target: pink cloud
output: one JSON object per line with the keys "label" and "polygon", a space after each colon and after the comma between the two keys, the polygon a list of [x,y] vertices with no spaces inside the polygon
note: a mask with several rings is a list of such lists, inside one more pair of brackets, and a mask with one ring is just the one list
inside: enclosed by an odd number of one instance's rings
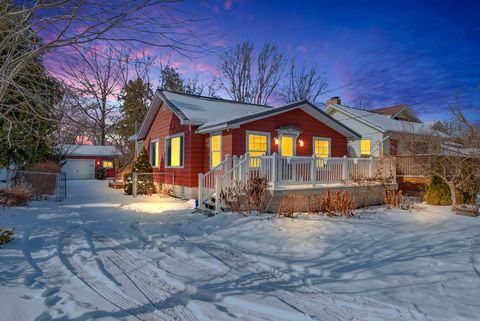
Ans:
{"label": "pink cloud", "polygon": [[297,47],[297,51],[298,51],[303,54],[306,54],[308,50],[308,49],[305,45],[301,45]]}
{"label": "pink cloud", "polygon": [[229,10],[231,9],[233,4],[233,0],[225,0],[224,3],[224,8],[225,10]]}

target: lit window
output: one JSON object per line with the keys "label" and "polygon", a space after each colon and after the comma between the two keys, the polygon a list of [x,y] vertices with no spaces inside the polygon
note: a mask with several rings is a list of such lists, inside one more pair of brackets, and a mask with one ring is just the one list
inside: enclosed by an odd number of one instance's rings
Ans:
{"label": "lit window", "polygon": [[[314,139],[314,153],[316,157],[322,158],[326,158],[330,157],[330,140],[322,139]],[[324,165],[324,161],[324,159],[317,160],[317,167],[323,167]]]}
{"label": "lit window", "polygon": [[[248,134],[248,142],[247,151],[249,156],[263,156],[267,155],[268,149],[268,136],[260,134]],[[259,167],[261,164],[261,160],[257,159],[250,159],[250,167]]]}
{"label": "lit window", "polygon": [[105,159],[102,163],[102,167],[106,169],[110,169],[113,168],[113,161],[105,161]]}
{"label": "lit window", "polygon": [[158,153],[158,141],[152,141],[150,144],[150,151],[149,149],[150,157],[150,163],[152,167],[158,167],[158,158],[159,160]]}
{"label": "lit window", "polygon": [[167,138],[166,141],[167,167],[182,167],[183,165],[183,136],[177,136],[175,137]]}
{"label": "lit window", "polygon": [[370,156],[371,154],[371,140],[361,140],[360,143],[360,153],[361,155],[365,155]]}
{"label": "lit window", "polygon": [[285,156],[289,157],[293,156],[294,150],[294,137],[289,135],[282,135],[281,140],[281,156]]}
{"label": "lit window", "polygon": [[210,156],[211,164],[210,164],[212,168],[218,166],[221,162],[221,135],[217,134],[216,135],[212,135],[210,139]]}

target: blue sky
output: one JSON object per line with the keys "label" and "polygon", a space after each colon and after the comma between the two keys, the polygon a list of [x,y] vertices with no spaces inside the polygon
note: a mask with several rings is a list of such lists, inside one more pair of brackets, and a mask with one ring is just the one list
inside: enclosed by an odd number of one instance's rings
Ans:
{"label": "blue sky", "polygon": [[[361,104],[379,107],[405,103],[411,104],[424,120],[444,119],[447,115],[449,103],[459,102],[471,120],[480,122],[480,1],[263,1],[201,2],[204,7],[211,6],[216,16],[211,23],[215,24],[217,29],[227,32],[220,49],[227,48],[240,41],[249,40],[259,46],[266,41],[273,41],[290,56],[306,63],[318,65],[326,74],[329,84],[328,92],[321,100],[338,94],[346,104]],[[215,59],[204,56],[202,64],[215,64]]]}
{"label": "blue sky", "polygon": [[[216,31],[216,40],[212,45],[215,52],[220,53],[245,40],[251,41],[258,47],[268,41],[276,43],[290,58],[294,57],[300,62],[317,66],[324,71],[329,84],[327,92],[320,100],[324,101],[333,96],[340,96],[345,104],[382,107],[400,104],[410,104],[423,120],[442,120],[448,117],[448,105],[458,102],[470,120],[480,123],[480,1],[434,1],[430,0],[366,1],[304,1],[203,0],[199,1],[186,1],[180,4],[183,8],[212,18],[202,24],[197,32]],[[167,57],[184,74],[191,76],[197,75],[204,80],[219,75],[217,55],[211,54],[191,59],[157,48],[143,47],[149,52],[165,61]]]}

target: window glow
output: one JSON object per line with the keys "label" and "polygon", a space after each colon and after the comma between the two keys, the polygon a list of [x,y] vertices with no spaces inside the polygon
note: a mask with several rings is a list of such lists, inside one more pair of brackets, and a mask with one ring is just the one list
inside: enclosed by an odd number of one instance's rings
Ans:
{"label": "window glow", "polygon": [[215,167],[221,164],[221,135],[214,135],[212,136],[211,137],[211,145],[210,143],[211,148],[211,152],[210,156],[211,162],[211,167]]}
{"label": "window glow", "polygon": [[113,168],[113,162],[111,161],[103,161],[102,167],[107,168],[105,169],[109,169]]}
{"label": "window glow", "polygon": [[171,138],[171,145],[170,143],[171,149],[171,157],[170,166],[175,167],[180,167],[181,165],[181,137],[173,137],[175,138]]}
{"label": "window glow", "polygon": [[288,135],[282,135],[281,140],[281,156],[289,156],[287,157],[293,156],[294,150],[294,145],[293,147],[294,139],[292,136]]}
{"label": "window glow", "polygon": [[[316,157],[322,158],[326,158],[330,157],[330,141],[328,140],[315,139],[314,142],[314,153]],[[318,161],[317,159],[317,167],[323,167],[324,165],[324,161],[323,159],[319,159]]]}
{"label": "window glow", "polygon": [[[247,151],[249,156],[262,156],[267,155],[268,143],[268,137],[267,135],[255,134],[248,134],[248,142]],[[260,167],[261,163],[261,159],[251,159],[250,162],[250,167]]]}
{"label": "window glow", "polygon": [[360,143],[360,154],[362,155],[366,155],[370,156],[371,154],[371,140],[361,140]]}

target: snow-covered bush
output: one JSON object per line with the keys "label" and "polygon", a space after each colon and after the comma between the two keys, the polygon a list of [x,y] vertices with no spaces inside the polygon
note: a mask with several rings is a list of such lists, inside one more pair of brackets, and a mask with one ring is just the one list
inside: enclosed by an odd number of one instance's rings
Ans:
{"label": "snow-covered bush", "polygon": [[0,228],[0,245],[9,243],[10,242],[13,240],[15,234],[13,230],[2,228]]}
{"label": "snow-covered bush", "polygon": [[155,187],[153,183],[153,179],[152,175],[153,169],[150,163],[146,151],[143,147],[132,169],[132,172],[127,178],[124,189],[125,193],[131,195],[133,188],[133,172],[137,173],[137,194],[146,194],[150,195],[156,191]]}
{"label": "snow-covered bush", "polygon": [[104,167],[100,167],[96,170],[95,174],[95,178],[99,180],[104,180],[106,177],[106,169]]}

